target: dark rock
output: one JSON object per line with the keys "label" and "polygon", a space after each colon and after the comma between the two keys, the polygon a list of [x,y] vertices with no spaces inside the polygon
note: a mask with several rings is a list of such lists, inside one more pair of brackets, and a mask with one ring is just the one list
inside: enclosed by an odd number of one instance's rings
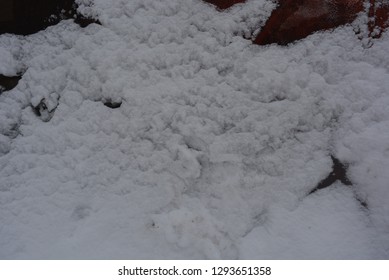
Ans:
{"label": "dark rock", "polygon": [[220,9],[226,9],[234,5],[239,3],[243,3],[247,1],[245,0],[204,0],[204,1],[212,4],[216,6]]}

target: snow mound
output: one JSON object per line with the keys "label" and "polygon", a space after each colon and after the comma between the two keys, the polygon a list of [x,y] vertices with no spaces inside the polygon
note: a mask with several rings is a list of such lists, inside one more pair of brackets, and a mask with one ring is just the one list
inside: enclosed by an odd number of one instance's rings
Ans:
{"label": "snow mound", "polygon": [[[6,259],[177,258],[238,258],[389,258],[389,216],[387,183],[389,116],[386,109],[389,104],[388,37],[386,33],[368,49],[357,37],[350,26],[315,34],[291,46],[254,46],[240,35],[248,34],[269,16],[275,4],[269,0],[252,0],[222,12],[199,0],[90,0],[79,1],[82,14],[98,17],[102,25],[92,24],[83,29],[69,19],[29,37],[0,35],[0,74],[14,74],[22,69],[26,71],[16,88],[0,95],[0,258]],[[306,196],[331,170],[331,154],[348,164],[352,188],[339,184]],[[122,103],[117,109],[105,106],[106,101]],[[363,208],[357,200],[367,201],[368,208]]]}

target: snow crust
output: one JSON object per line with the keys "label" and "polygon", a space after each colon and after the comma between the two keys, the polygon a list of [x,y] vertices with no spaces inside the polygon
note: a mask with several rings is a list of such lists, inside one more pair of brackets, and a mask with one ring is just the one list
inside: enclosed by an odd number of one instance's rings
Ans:
{"label": "snow crust", "polygon": [[[103,26],[92,24],[83,30],[69,19],[31,36],[0,35],[0,74],[9,75],[26,70],[17,87],[0,95],[0,259],[259,259],[387,259],[389,255],[389,55],[388,33],[368,47],[355,34],[351,25],[328,32],[320,32],[287,47],[253,45],[243,38],[267,19],[275,4],[269,0],[251,0],[223,12],[199,0],[79,0],[81,13],[98,17]],[[306,196],[331,170],[331,153],[349,166],[348,175],[353,184],[352,188],[339,184]],[[37,116],[32,110],[44,99],[48,113]],[[122,102],[120,108],[112,109],[103,105],[105,101]],[[367,202],[368,209],[363,208],[357,198]]]}

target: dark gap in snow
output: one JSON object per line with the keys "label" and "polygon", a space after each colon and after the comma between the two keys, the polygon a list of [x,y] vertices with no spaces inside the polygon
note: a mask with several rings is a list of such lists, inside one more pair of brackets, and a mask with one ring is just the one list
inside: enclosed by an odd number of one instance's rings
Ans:
{"label": "dark gap in snow", "polygon": [[188,148],[196,151],[201,152],[203,151],[202,146],[204,146],[204,145],[203,141],[200,138],[194,137],[185,136],[183,137],[184,143]]}
{"label": "dark gap in snow", "polygon": [[122,104],[121,100],[120,102],[116,102],[109,100],[105,101],[103,101],[103,104],[108,107],[112,109],[120,108]]}
{"label": "dark gap in snow", "polygon": [[[347,186],[352,186],[352,183],[347,176],[347,165],[346,165],[342,163],[338,159],[331,155],[331,157],[333,164],[331,173],[324,179],[321,181],[319,183],[314,189],[310,191],[308,195],[312,194],[319,190],[329,187],[334,183],[339,180],[341,183]],[[354,193],[355,198],[364,209],[368,209],[368,205],[367,202],[355,194]]]}
{"label": "dark gap in snow", "polygon": [[54,107],[55,108],[49,109],[49,101],[46,100],[46,98],[44,98],[35,106],[31,104],[31,107],[35,115],[41,119],[42,121],[47,122],[51,119],[55,111],[58,106],[58,104]]}
{"label": "dark gap in snow", "polygon": [[361,197],[356,196],[355,197],[360,204],[363,208],[368,209],[368,205],[367,202],[360,198]]}
{"label": "dark gap in snow", "polygon": [[286,97],[278,95],[275,96],[275,97],[268,102],[269,103],[277,102],[281,101],[286,100]]}
{"label": "dark gap in snow", "polygon": [[45,29],[50,26],[54,25],[65,19],[74,19],[75,23],[79,24],[82,28],[92,23],[101,24],[98,20],[87,18],[77,12],[77,5],[75,4],[75,0],[18,0],[0,0],[0,34],[7,33],[11,33],[21,35],[29,35]]}
{"label": "dark gap in snow", "polygon": [[36,116],[40,117],[42,116],[42,112],[47,110],[47,105],[45,103],[45,99],[42,99],[38,105],[34,106],[31,105],[32,109]]}
{"label": "dark gap in snow", "polygon": [[321,189],[327,188],[328,187],[338,180],[345,185],[350,186],[352,185],[351,181],[348,179],[347,174],[347,166],[340,162],[338,159],[331,155],[331,157],[333,164],[331,173],[324,179],[321,181],[319,183],[314,189],[310,191],[308,195],[309,195]]}
{"label": "dark gap in snow", "polygon": [[96,24],[101,25],[101,22],[98,20],[91,18],[87,18],[82,15],[78,14],[77,13],[75,20],[74,18],[74,22],[80,26],[80,27],[84,28],[91,24],[95,23]]}
{"label": "dark gap in snow", "polygon": [[201,148],[200,150],[199,148],[194,146],[189,143],[185,142],[186,145],[188,149],[193,150],[199,152],[201,152]]}
{"label": "dark gap in snow", "polygon": [[243,3],[247,1],[245,0],[202,0],[208,3],[210,3],[216,6],[220,9],[226,9],[234,5],[239,3]]}
{"label": "dark gap in snow", "polygon": [[13,139],[17,137],[20,133],[19,129],[20,125],[20,123],[11,123],[6,130],[2,131],[2,135],[9,137],[11,139]]}
{"label": "dark gap in snow", "polygon": [[5,91],[7,91],[11,90],[16,87],[19,81],[22,77],[22,75],[11,76],[7,76],[0,74],[0,94]]}

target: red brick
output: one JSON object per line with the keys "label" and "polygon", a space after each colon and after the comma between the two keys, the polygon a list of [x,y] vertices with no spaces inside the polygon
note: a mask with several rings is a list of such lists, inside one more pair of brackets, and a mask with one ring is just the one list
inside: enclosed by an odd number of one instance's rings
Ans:
{"label": "red brick", "polygon": [[279,6],[273,12],[263,28],[254,41],[254,43],[261,45],[275,43],[285,45],[296,40],[302,39],[316,31],[323,30],[328,30],[353,21],[359,12],[363,10],[363,0],[280,0]]}

